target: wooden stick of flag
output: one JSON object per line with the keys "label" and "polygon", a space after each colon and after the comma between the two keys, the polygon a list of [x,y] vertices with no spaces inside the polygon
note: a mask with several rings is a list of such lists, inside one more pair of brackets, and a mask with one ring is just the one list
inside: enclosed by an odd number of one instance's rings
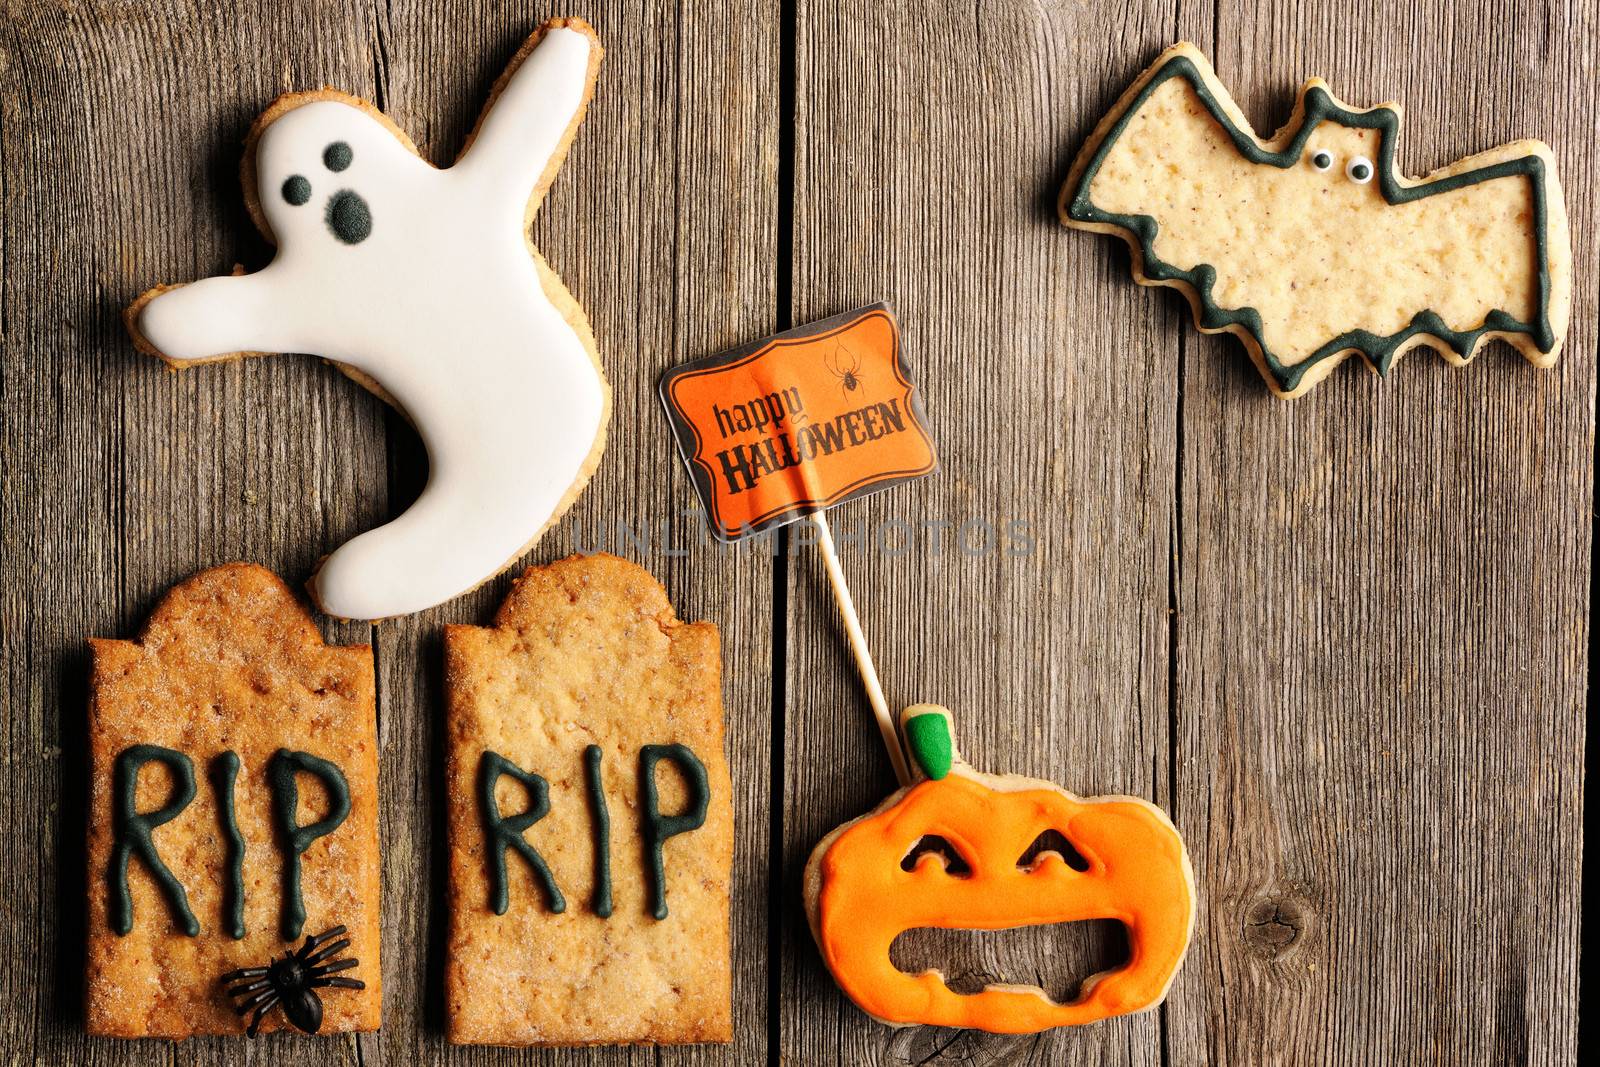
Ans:
{"label": "wooden stick of flag", "polygon": [[818,533],[817,541],[830,582],[835,601],[840,611],[852,651],[883,740],[900,785],[910,785],[911,778],[894,717],[890,712],[846,581],[843,574],[830,528],[822,511],[811,513],[810,518]]}

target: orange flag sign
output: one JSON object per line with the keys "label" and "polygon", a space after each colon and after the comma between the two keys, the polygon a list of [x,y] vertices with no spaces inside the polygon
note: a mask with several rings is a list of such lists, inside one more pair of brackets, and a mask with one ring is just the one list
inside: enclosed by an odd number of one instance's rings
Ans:
{"label": "orange flag sign", "polygon": [[729,542],[934,471],[938,463],[921,404],[901,348],[898,327],[887,305],[880,303],[810,324],[673,369],[662,377],[659,390],[682,455],[717,538]]}

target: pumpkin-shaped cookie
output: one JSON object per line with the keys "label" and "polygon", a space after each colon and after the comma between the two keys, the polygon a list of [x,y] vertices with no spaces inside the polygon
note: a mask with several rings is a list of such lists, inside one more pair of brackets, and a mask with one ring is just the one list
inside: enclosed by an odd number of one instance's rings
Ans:
{"label": "pumpkin-shaped cookie", "polygon": [[[1122,796],[1080,798],[1048,782],[1018,776],[981,774],[962,762],[954,750],[948,710],[920,704],[901,713],[902,730],[924,778],[892,795],[873,812],[838,828],[816,845],[805,870],[805,899],[811,928],[836,983],[863,1011],[891,1025],[927,1024],[1021,1034],[1147,1010],[1163,1000],[1189,944],[1195,913],[1194,882],[1183,842],[1169,819],[1148,801]],[[1084,980],[1077,1000],[1058,1004],[1036,986],[992,985],[975,994],[956,994],[936,969],[909,975],[890,962],[890,946],[900,933],[919,928],[994,930],[1088,920],[1118,920],[1127,930],[1130,953],[1125,965]],[[1058,852],[1031,848],[1047,830],[1060,833],[1087,864],[1077,870]],[[923,852],[906,870],[903,862],[927,836],[943,839],[962,861],[961,871],[936,852]]]}

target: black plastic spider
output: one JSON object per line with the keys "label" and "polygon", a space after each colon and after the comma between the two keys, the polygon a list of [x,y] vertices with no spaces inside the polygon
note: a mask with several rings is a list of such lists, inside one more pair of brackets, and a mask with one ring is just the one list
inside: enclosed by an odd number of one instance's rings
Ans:
{"label": "black plastic spider", "polygon": [[360,962],[354,958],[328,960],[350,946],[350,939],[343,938],[330,945],[329,941],[346,933],[348,929],[341,924],[317,936],[308,936],[302,948],[266,966],[238,969],[221,977],[223,983],[242,982],[228,990],[229,997],[244,997],[235,1006],[241,1018],[254,1011],[245,1032],[253,1039],[265,1015],[280,1003],[289,1022],[305,1033],[318,1033],[323,1019],[323,1007],[316,988],[333,987],[361,990],[366,986],[361,980],[334,976],[337,972],[356,967]]}

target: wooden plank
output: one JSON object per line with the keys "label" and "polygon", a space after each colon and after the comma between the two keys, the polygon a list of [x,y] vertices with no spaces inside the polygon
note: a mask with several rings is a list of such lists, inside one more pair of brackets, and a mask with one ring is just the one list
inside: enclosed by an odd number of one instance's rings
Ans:
{"label": "wooden plank", "polygon": [[[773,308],[776,24],[760,12],[644,9],[633,3],[589,3],[474,12],[466,4],[396,3],[378,24],[375,46],[384,58],[383,96],[391,114],[436,163],[453,159],[498,74],[526,35],[550,14],[579,14],[594,24],[607,50],[592,107],[533,227],[534,242],[587,310],[613,391],[614,411],[605,455],[587,492],[525,562],[541,562],[600,547],[638,560],[663,580],[681,618],[714,620],[722,629],[736,833],[734,942],[736,1043],[729,1048],[548,1050],[530,1058],[545,1064],[751,1063],[766,1056],[766,869],[770,752],[770,561],[754,553],[733,554],[707,542],[701,521],[681,514],[693,502],[653,391],[666,367],[772,330]],[[451,1049],[444,1042],[442,955],[447,918],[444,895],[441,634],[444,622],[487,622],[510,586],[511,573],[442,608],[379,626],[380,724],[384,781],[386,1020],[369,1062],[528,1063],[529,1054],[495,1049]],[[390,418],[396,508],[421,490],[425,459],[409,426]],[[641,546],[627,531],[651,538]]]}
{"label": "wooden plank", "polygon": [[[973,15],[869,5],[799,5],[791,317],[799,322],[885,296],[897,304],[944,454],[941,475],[835,513],[839,534],[887,521],[1029,523],[1031,555],[935,553],[929,529],[908,556],[844,550],[892,703],[940,699],[955,708],[974,763],[1170,803],[1192,846],[1203,893],[1198,945],[1163,1014],[1027,1041],[877,1026],[841,998],[819,963],[799,910],[797,875],[815,839],[893,787],[811,549],[789,565],[782,842],[781,1052],[791,1061],[1350,1062],[1393,1049],[1476,1062],[1571,1062],[1576,1034],[1582,737],[1593,447],[1595,208],[1593,0],[1547,16],[1464,4],[1442,31],[1408,8],[1362,22],[1334,4],[1134,7],[1110,31],[1090,12],[991,3]],[[300,580],[321,554],[414,498],[426,462],[411,430],[339,375],[311,360],[277,359],[168,375],[128,346],[117,312],[145,284],[264,262],[233,178],[243,130],[276,91],[330,82],[384,103],[436,161],[448,161],[517,40],[551,10],[397,7],[146,12],[9,6],[0,61],[0,322],[4,335],[0,499],[7,833],[0,949],[0,1059],[55,1062],[230,1059],[237,1043],[90,1043],[81,1034],[84,635],[130,633],[164,587],[211,562],[250,557]],[[1412,173],[1522,134],[1555,144],[1579,243],[1578,333],[1556,372],[1535,372],[1498,345],[1465,372],[1418,354],[1381,385],[1348,367],[1293,406],[1269,400],[1234,343],[1197,336],[1178,298],[1135,290],[1119,246],[1057,228],[1050,202],[1081,137],[1134,73],[1177,34],[1201,41],[1258,126],[1281,121],[1302,76],[1322,73],[1356,103],[1398,97],[1410,111],[1401,157]],[[660,1059],[746,1063],[765,1054],[771,572],[755,553],[618,545],[617,521],[658,521],[689,499],[649,389],[658,370],[776,325],[777,15],[579,5],[612,46],[593,111],[534,233],[590,312],[617,396],[612,442],[594,486],[531,560],[582,547],[620,547],[662,575],[682,614],[724,626],[739,838],[735,946],[740,1044]],[[246,1045],[250,1060],[621,1062],[656,1060],[653,1050],[450,1054],[440,1041],[439,624],[486,619],[509,580],[379,632],[384,794],[386,1031],[378,1038]],[[1062,983],[1111,951],[1103,935],[1077,932],[987,945],[913,938],[906,958],[981,973]],[[331,640],[362,640],[366,627],[325,625]]]}
{"label": "wooden plank", "polygon": [[[4,952],[11,965],[0,978],[0,1056],[9,1061],[121,1063],[171,1055],[160,1044],[87,1040],[81,1029],[85,804],[86,636],[131,635],[164,589],[197,569],[234,559],[257,560],[292,578],[303,578],[319,555],[370,524],[383,509],[381,406],[330,368],[306,359],[259,360],[174,374],[133,351],[121,323],[120,309],[145,287],[263,263],[269,251],[244,214],[237,172],[243,135],[255,114],[278,92],[328,79],[365,87],[373,77],[361,19],[331,8],[284,21],[270,10],[63,9],[41,4],[8,6],[3,70],[4,156],[4,600],[8,772],[3,786],[8,817]],[[275,1039],[267,1044],[276,1063],[356,1062],[356,1043],[348,1038],[319,1045]],[[237,1043],[203,1039],[183,1046],[185,1061],[219,1061],[237,1054]],[[363,640],[366,627],[324,627],[338,641]]]}
{"label": "wooden plank", "polygon": [[[837,509],[829,518],[837,537],[903,519],[920,533],[907,553],[840,549],[892,707],[932,700],[953,708],[964,752],[977,767],[1046,777],[1081,793],[1131,793],[1164,802],[1168,777],[1168,563],[1173,516],[1178,314],[1126,284],[1126,260],[1059,226],[1053,204],[1073,151],[1127,75],[1171,35],[1172,13],[1133,8],[1109,35],[1089,9],[1000,2],[962,10],[861,2],[799,4],[793,274],[795,323],[885,298],[898,310],[907,352],[924,390],[943,467],[933,478]],[[895,787],[813,548],[799,548],[791,566],[782,869],[786,930],[781,1031],[782,1052],[793,1063],[925,1063],[1156,1064],[1161,1058],[1159,1015],[1033,1037],[1001,1037],[924,1027],[895,1031],[864,1016],[839,993],[822,965],[800,910],[800,873],[813,844],[834,826],[867,811]],[[911,935],[902,966],[941,965],[960,981],[1040,981],[1059,992],[1102,966],[1116,947],[1104,930],[1070,926],[974,940]],[[1024,523],[1033,549],[1016,554],[1009,523]],[[977,551],[983,522],[998,531],[999,550]],[[940,551],[928,523],[951,523]]]}
{"label": "wooden plank", "polygon": [[1395,98],[1407,108],[1399,163],[1413,175],[1517,137],[1538,136],[1554,145],[1577,240],[1575,327],[1556,370],[1541,373],[1500,343],[1460,371],[1419,351],[1382,381],[1350,363],[1305,398],[1286,404],[1270,399],[1236,343],[1184,331],[1177,817],[1194,853],[1203,902],[1196,946],[1170,1000],[1172,1063],[1347,1063],[1379,1058],[1488,1064],[1576,1062],[1581,796],[1593,476],[1595,178],[1592,2],[1553,12],[1469,2],[1431,13],[1401,2],[1361,11],[1316,0],[1295,5],[1227,4],[1185,12],[1182,31],[1210,48],[1219,72],[1259,130],[1283,122],[1304,76],[1324,75],[1338,95],[1360,105]]}
{"label": "wooden plank", "polygon": [[[4,796],[18,833],[8,835],[6,947],[14,960],[43,959],[41,970],[14,968],[4,976],[3,1058],[53,1061],[220,1060],[241,1053],[237,1042],[191,1042],[179,1048],[85,1041],[80,1016],[83,771],[64,759],[83,713],[81,637],[128,632],[163,588],[195,568],[235,556],[259,559],[294,580],[306,577],[320,554],[400,508],[418,492],[427,463],[411,430],[343,377],[309,360],[270,360],[168,376],[128,347],[117,312],[145,284],[263,262],[269,251],[248,233],[235,178],[239,139],[257,110],[281,90],[331,83],[385,104],[431,158],[448,163],[514,46],[551,11],[477,13],[422,4],[364,13],[333,7],[287,21],[271,10],[194,14],[191,22],[40,11],[12,20],[4,70],[5,434],[7,726],[14,762]],[[731,1050],[549,1052],[543,1062],[747,1062],[765,1055],[765,866],[770,728],[768,562],[751,554],[735,560],[698,542],[698,527],[683,520],[646,550],[618,546],[615,523],[658,523],[690,501],[651,389],[665,366],[772,328],[774,115],[769,107],[776,25],[765,19],[643,16],[620,4],[584,11],[612,45],[596,104],[535,230],[540,247],[589,309],[616,394],[611,446],[593,486],[570,519],[531,558],[553,558],[579,547],[610,547],[638,557],[664,578],[683,617],[714,619],[724,630],[739,835],[736,877],[739,1041]],[[272,1039],[244,1047],[252,1059],[499,1062],[509,1055],[487,1050],[448,1055],[441,1038],[438,947],[444,916],[438,845],[439,626],[486,617],[510,582],[503,578],[468,599],[378,630],[385,864],[385,1032],[338,1044]],[[371,628],[328,625],[335,640],[362,640]],[[710,276],[722,283],[690,300],[690,285]]]}

